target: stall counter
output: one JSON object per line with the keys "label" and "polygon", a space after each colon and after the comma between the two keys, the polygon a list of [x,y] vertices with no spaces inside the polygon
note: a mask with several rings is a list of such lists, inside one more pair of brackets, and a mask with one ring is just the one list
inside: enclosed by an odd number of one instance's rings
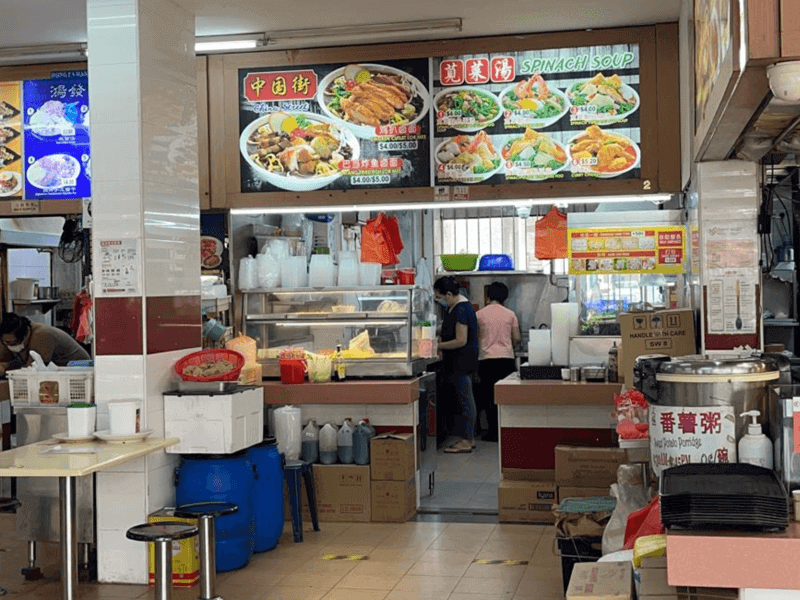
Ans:
{"label": "stall counter", "polygon": [[418,400],[420,378],[399,380],[359,380],[325,383],[284,384],[279,381],[263,381],[264,399],[266,405],[304,404],[410,404]]}
{"label": "stall counter", "polygon": [[592,383],[555,380],[520,380],[516,373],[495,384],[495,402],[498,406],[500,429],[500,462],[502,470],[515,469],[538,470],[544,476],[555,468],[554,449],[559,444],[601,447],[614,447],[610,414],[613,408],[613,397],[622,391],[622,383]]}
{"label": "stall counter", "polygon": [[756,588],[780,590],[800,590],[800,571],[797,567],[800,562],[800,523],[792,522],[784,533],[764,533],[697,531],[670,531],[667,536],[667,559],[668,581],[671,586],[730,588]]}

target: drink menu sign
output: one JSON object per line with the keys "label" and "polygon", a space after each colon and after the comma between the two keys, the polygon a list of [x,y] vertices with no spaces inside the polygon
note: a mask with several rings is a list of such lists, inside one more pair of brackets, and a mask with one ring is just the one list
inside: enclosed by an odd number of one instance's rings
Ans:
{"label": "drink menu sign", "polygon": [[639,67],[639,44],[615,45],[445,57],[433,61],[434,164],[436,185],[552,181],[576,181],[590,179],[636,179],[641,177]]}
{"label": "drink menu sign", "polygon": [[673,274],[685,272],[686,245],[685,228],[681,226],[665,226],[665,227],[602,229],[568,229],[570,275],[611,274],[646,274],[650,273]]}
{"label": "drink menu sign", "polygon": [[299,191],[430,186],[430,64],[428,59],[286,68],[239,69],[241,192]]}
{"label": "drink menu sign", "polygon": [[30,199],[78,199],[91,196],[91,168],[89,144],[88,76],[77,75],[46,80],[31,80],[23,82],[25,186],[25,198]]}

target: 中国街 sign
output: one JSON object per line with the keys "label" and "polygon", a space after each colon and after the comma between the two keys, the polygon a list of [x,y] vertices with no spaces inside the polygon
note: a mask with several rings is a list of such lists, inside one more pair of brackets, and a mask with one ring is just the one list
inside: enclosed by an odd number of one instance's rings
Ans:
{"label": "\u4e2d\u56fd\u8857 sign", "polygon": [[242,192],[297,191],[507,183],[641,178],[639,44],[610,45],[390,61],[283,68],[239,69],[239,142]]}

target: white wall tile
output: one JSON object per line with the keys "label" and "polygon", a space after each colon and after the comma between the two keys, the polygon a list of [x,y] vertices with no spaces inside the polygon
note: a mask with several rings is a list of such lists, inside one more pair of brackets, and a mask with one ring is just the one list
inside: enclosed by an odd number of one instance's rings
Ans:
{"label": "white wall tile", "polygon": [[134,473],[145,474],[145,458],[141,457],[106,469],[102,472],[109,473]]}
{"label": "white wall tile", "polygon": [[103,64],[91,66],[91,72],[90,79],[100,82],[115,80],[116,87],[113,94],[108,94],[104,85],[89,87],[92,125],[125,122],[135,122],[139,120],[141,105],[139,71],[138,64],[134,62],[129,64]]}
{"label": "white wall tile", "polygon": [[100,17],[96,14],[88,22],[87,34],[89,54],[88,62],[91,82],[91,72],[94,67],[100,65],[112,65],[136,63],[139,55],[139,38],[136,25],[137,18],[131,15]]}
{"label": "white wall tile", "polygon": [[124,532],[131,527],[146,521],[146,497],[147,493],[145,473],[98,472],[97,477],[97,498],[96,509],[98,530],[112,530]]}
{"label": "white wall tile", "polygon": [[106,356],[96,356],[95,363],[95,400],[98,405],[117,399],[135,399],[144,400],[144,358],[138,355]]}
{"label": "white wall tile", "polygon": [[146,427],[153,430],[153,435],[156,437],[165,437],[165,431],[164,414],[163,405],[163,398],[159,396],[161,402],[162,410],[153,410],[152,406],[148,407],[147,414],[147,422]]}
{"label": "white wall tile", "polygon": [[156,125],[142,121],[142,146],[143,154],[142,175],[144,180],[188,190],[197,199],[198,174],[196,122],[192,124],[182,125],[176,122],[170,125]]}
{"label": "white wall tile", "polygon": [[176,499],[175,496],[174,473],[175,466],[171,465],[166,465],[156,469],[150,470],[147,475],[147,514],[151,514],[156,511],[168,506],[175,506]]}
{"label": "white wall tile", "polygon": [[173,468],[178,466],[180,462],[180,455],[167,453],[163,450],[149,455],[145,458],[148,471],[156,470],[168,466]]}
{"label": "white wall tile", "polygon": [[366,412],[371,424],[378,426],[414,426],[415,422],[415,418],[413,408],[417,404],[409,405],[390,405],[366,405]]}
{"label": "white wall tile", "polygon": [[501,427],[547,427],[547,420],[548,412],[546,406],[531,406],[503,405],[499,407],[500,409],[500,423]]}
{"label": "white wall tile", "polygon": [[[113,181],[138,181],[141,176],[141,135],[139,123],[133,122],[123,122],[121,123],[92,124],[91,130],[92,164],[92,176],[93,184],[100,182]],[[109,82],[101,82],[97,85],[109,85]]]}
{"label": "white wall tile", "polygon": [[612,427],[609,408],[605,407],[558,406],[548,407],[547,422],[547,426],[553,428],[576,428],[599,429],[608,429]]}
{"label": "white wall tile", "polygon": [[148,584],[148,544],[141,542],[137,542],[126,539],[124,531],[101,531],[97,531],[98,580],[103,583]]}

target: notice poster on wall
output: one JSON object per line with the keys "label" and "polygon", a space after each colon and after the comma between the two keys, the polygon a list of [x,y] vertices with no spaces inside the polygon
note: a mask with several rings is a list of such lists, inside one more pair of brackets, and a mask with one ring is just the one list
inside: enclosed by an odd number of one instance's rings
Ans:
{"label": "notice poster on wall", "polygon": [[704,406],[684,407],[651,405],[649,412],[650,418],[651,462],[656,476],[660,476],[665,469],[685,464],[700,463],[736,463],[737,457],[734,408],[730,406]]}
{"label": "notice poster on wall", "polygon": [[139,289],[138,248],[138,240],[131,238],[121,238],[123,239],[100,240],[100,293],[106,295],[137,294]]}
{"label": "notice poster on wall", "polygon": [[78,199],[91,196],[91,168],[89,142],[88,76],[77,76],[43,80],[23,81],[25,163],[25,198],[30,199]]}
{"label": "notice poster on wall", "polygon": [[21,86],[19,82],[5,82],[0,84],[0,199],[15,199],[22,196],[23,186],[22,132],[21,101]]}
{"label": "notice poster on wall", "polygon": [[551,181],[576,181],[617,178],[636,179],[641,177],[639,70],[639,46],[635,44],[616,45],[446,57],[434,60],[433,107],[435,120],[434,159],[437,184],[464,184]]}
{"label": "notice poster on wall", "polygon": [[681,226],[666,226],[662,227],[637,227],[610,229],[568,229],[570,275],[625,274],[646,274],[650,273],[673,274],[685,272],[686,244],[685,228]]}
{"label": "notice poster on wall", "polygon": [[430,186],[430,59],[396,60],[379,64],[367,63],[239,70],[240,120],[241,189],[243,193],[279,191],[299,192],[326,189],[355,189]]}

